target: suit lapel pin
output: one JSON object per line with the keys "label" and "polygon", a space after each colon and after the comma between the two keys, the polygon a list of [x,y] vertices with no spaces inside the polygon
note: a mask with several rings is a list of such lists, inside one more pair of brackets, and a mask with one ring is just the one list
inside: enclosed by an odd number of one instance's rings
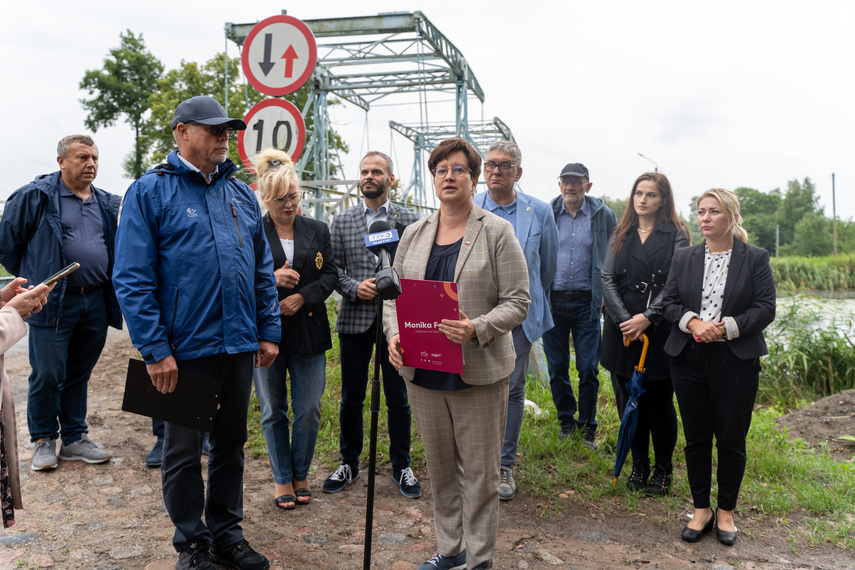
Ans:
{"label": "suit lapel pin", "polygon": [[531,209],[531,207],[528,207],[527,206],[526,211],[530,211]]}
{"label": "suit lapel pin", "polygon": [[469,246],[467,245],[470,245],[470,243],[471,242],[467,241],[466,240],[465,245]]}

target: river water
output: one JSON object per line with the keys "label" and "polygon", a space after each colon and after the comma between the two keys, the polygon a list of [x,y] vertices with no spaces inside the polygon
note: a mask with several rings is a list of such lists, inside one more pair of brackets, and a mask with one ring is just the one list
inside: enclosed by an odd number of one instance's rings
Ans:
{"label": "river water", "polygon": [[[842,295],[838,294],[819,296],[815,294],[807,295],[780,294],[777,299],[776,320],[793,318],[793,316],[815,328],[823,328],[831,326],[847,326],[850,332],[855,334],[855,295],[851,294]],[[791,315],[790,311],[794,306],[797,311],[796,315]]]}

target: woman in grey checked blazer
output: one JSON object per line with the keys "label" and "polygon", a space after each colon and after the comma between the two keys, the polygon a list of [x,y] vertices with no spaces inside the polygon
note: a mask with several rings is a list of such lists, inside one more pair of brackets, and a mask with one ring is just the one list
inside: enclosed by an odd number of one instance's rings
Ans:
{"label": "woman in grey checked blazer", "polygon": [[407,228],[401,240],[394,264],[401,278],[455,281],[458,286],[460,320],[443,320],[439,328],[451,341],[463,346],[464,368],[463,375],[402,367],[401,350],[419,349],[400,345],[394,301],[385,302],[384,325],[389,344],[390,361],[405,377],[410,404],[422,437],[433,494],[438,554],[420,566],[419,570],[492,568],[498,525],[498,491],[501,449],[505,431],[509,375],[514,368],[515,355],[510,331],[524,320],[530,301],[526,262],[511,224],[473,204],[473,195],[481,169],[481,157],[467,141],[454,137],[436,146],[428,162],[440,204],[439,211]]}

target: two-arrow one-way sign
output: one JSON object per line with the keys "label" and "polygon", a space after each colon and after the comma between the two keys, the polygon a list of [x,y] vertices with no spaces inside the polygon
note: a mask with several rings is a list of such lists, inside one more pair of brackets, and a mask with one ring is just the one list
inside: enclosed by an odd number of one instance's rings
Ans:
{"label": "two-arrow one-way sign", "polygon": [[301,20],[285,15],[269,17],[255,25],[247,36],[244,45],[242,55],[242,67],[249,82],[259,91],[269,95],[278,96],[292,93],[301,87],[310,77],[317,61],[317,49],[314,37],[311,31]]}

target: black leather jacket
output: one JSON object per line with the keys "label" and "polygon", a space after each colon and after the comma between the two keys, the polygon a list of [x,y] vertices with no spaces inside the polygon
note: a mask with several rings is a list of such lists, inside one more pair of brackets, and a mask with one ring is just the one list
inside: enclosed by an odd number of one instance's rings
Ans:
{"label": "black leather jacket", "polygon": [[669,273],[674,250],[690,245],[689,236],[681,231],[672,223],[666,222],[655,229],[648,238],[644,249],[635,226],[631,227],[622,241],[624,245],[616,257],[614,253],[615,235],[610,238],[602,269],[602,283],[604,300],[608,317],[617,325],[630,319],[635,314],[642,313],[656,326],[662,320],[663,302],[662,292]]}

